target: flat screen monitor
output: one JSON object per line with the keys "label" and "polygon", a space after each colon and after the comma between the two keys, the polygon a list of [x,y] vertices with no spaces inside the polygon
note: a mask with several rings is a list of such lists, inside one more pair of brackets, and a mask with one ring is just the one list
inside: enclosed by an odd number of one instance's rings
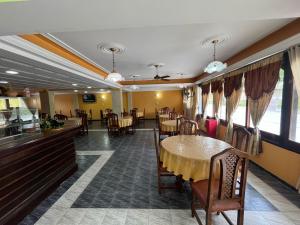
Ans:
{"label": "flat screen monitor", "polygon": [[87,103],[96,102],[96,96],[93,94],[84,94],[83,97],[83,102],[89,102]]}

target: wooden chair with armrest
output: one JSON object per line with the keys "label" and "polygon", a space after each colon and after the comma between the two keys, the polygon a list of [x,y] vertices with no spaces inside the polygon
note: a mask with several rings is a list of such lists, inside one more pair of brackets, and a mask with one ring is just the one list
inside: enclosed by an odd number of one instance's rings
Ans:
{"label": "wooden chair with armrest", "polygon": [[176,183],[173,185],[166,185],[162,184],[161,179],[161,177],[165,177],[168,176],[168,177],[172,176],[176,177],[174,173],[170,172],[167,171],[166,168],[163,168],[163,165],[161,161],[160,160],[160,145],[159,141],[157,137],[157,132],[156,128],[153,128],[154,138],[156,152],[157,170],[158,186],[158,190],[159,194],[161,194],[161,190],[164,189],[176,189],[178,188],[178,184],[177,186]]}
{"label": "wooden chair with armrest", "polygon": [[179,134],[182,135],[197,135],[198,133],[198,125],[195,121],[191,120],[184,120],[180,122],[179,129]]}
{"label": "wooden chair with armrest", "polygon": [[[212,225],[212,213],[221,213],[229,224],[234,225],[230,219],[225,213],[225,211],[233,210],[237,210],[237,225],[243,225],[244,217],[244,207],[246,183],[248,164],[248,154],[234,148],[229,148],[215,155],[211,158],[210,171],[208,180],[202,180],[195,182],[191,182],[192,192],[192,201],[191,208],[193,217],[195,216],[199,224],[203,225],[196,211],[196,208],[201,208],[205,210],[206,214],[206,225]],[[240,188],[236,189],[238,178],[240,181]],[[242,168],[239,176],[239,168]]]}

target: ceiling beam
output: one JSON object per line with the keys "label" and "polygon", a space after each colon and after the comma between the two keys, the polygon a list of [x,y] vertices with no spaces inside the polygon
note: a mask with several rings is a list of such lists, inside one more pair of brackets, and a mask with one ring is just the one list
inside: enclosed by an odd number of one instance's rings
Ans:
{"label": "ceiling beam", "polygon": [[63,47],[59,45],[53,41],[44,36],[40,34],[26,34],[24,35],[20,35],[20,37],[47,50],[64,58],[83,67],[96,73],[105,78],[107,76],[107,72],[106,72],[94,65],[83,59],[82,58]]}
{"label": "ceiling beam", "polygon": [[[227,59],[225,61],[227,64],[229,66],[255,54],[276,44],[291,37],[300,33],[300,18],[299,18],[286,25],[278,30],[277,30],[260,40]],[[195,77],[195,81],[201,80],[202,79],[207,77],[211,74],[205,73],[203,73]]]}

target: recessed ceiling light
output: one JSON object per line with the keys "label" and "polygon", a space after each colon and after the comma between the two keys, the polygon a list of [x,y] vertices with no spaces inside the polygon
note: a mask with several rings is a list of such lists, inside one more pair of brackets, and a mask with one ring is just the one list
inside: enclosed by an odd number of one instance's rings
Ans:
{"label": "recessed ceiling light", "polygon": [[72,85],[74,86],[78,86],[78,84],[73,83]]}
{"label": "recessed ceiling light", "polygon": [[84,93],[88,93],[88,91],[84,91]]}
{"label": "recessed ceiling light", "polygon": [[78,90],[74,90],[74,92],[78,92]]}
{"label": "recessed ceiling light", "polygon": [[0,81],[0,84],[7,84],[9,82],[5,81]]}
{"label": "recessed ceiling light", "polygon": [[87,86],[88,90],[89,89],[93,88],[91,86]]}
{"label": "recessed ceiling light", "polygon": [[14,75],[19,74],[19,72],[11,70],[7,70],[6,72],[5,70],[5,73]]}

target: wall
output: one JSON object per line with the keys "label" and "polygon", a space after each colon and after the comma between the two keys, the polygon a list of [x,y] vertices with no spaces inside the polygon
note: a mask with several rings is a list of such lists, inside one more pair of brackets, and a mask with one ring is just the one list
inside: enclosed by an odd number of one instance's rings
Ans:
{"label": "wall", "polygon": [[73,103],[73,99],[74,95],[70,94],[62,94],[60,95],[55,95],[54,98],[54,106],[55,112],[60,114],[60,110],[64,115],[70,116],[70,111],[71,109],[73,114],[74,114],[73,109],[74,108]]}
{"label": "wall", "polygon": [[[263,149],[263,153],[257,156],[251,156],[251,160],[271,173],[276,176],[283,180],[287,183],[296,188],[297,188],[297,182],[299,182],[300,174],[300,154],[295,153],[293,152],[277,146],[263,141],[262,144]],[[220,138],[223,138],[225,134],[226,126],[221,126]]]}
{"label": "wall", "polygon": [[123,92],[123,108],[124,108],[127,113],[128,111],[128,93],[127,92]]}
{"label": "wall", "polygon": [[183,103],[182,94],[181,90],[175,90],[173,91],[152,91],[136,92],[132,92],[132,102],[133,108],[138,108],[140,112],[141,110],[142,112],[145,108],[145,117],[148,118],[155,118],[155,109],[157,109],[168,106],[172,109],[175,108],[176,112],[182,112],[183,110]]}
{"label": "wall", "polygon": [[79,108],[86,111],[88,113],[91,108],[92,111],[92,116],[93,120],[99,120],[100,118],[100,112],[101,108],[103,110],[107,108],[112,108],[112,97],[111,93],[97,93],[96,96],[96,102],[94,103],[84,103],[82,100],[82,94],[78,95]]}

